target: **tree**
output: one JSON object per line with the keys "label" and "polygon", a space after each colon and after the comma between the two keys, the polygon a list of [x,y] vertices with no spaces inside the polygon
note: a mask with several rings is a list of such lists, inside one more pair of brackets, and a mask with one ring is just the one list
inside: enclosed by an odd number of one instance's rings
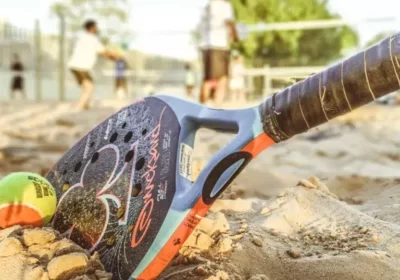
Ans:
{"label": "tree", "polygon": [[82,25],[86,19],[94,19],[98,21],[101,28],[101,32],[100,35],[105,44],[118,40],[127,36],[128,30],[126,26],[129,19],[128,8],[129,0],[110,1],[98,0],[65,0],[63,1],[59,1],[51,6],[51,14],[57,16],[61,15],[65,17],[67,24],[67,28],[69,32],[74,33],[82,29]]}
{"label": "tree", "polygon": [[[342,56],[342,51],[357,44],[358,42],[358,37],[354,30],[348,27],[341,27],[328,29],[312,30],[277,31],[267,32],[251,33],[247,39],[240,43],[237,47],[245,56],[249,64],[255,67],[261,67],[267,64],[274,66],[280,66],[323,65]],[[238,21],[247,24],[253,24],[261,22],[270,23],[294,21],[330,19],[340,17],[329,10],[326,0],[231,0]]]}
{"label": "tree", "polygon": [[367,48],[376,44],[385,39],[394,34],[396,34],[396,31],[391,31],[393,32],[382,32],[377,34],[371,39],[366,43],[365,48]]}

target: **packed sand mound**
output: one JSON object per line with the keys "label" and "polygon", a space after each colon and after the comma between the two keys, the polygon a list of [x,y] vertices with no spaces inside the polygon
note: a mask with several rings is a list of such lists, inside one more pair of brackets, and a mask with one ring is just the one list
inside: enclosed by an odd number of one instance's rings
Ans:
{"label": "packed sand mound", "polygon": [[16,226],[0,231],[0,279],[9,280],[110,280],[112,275],[104,271],[104,269],[96,253],[92,256],[87,252],[69,240],[61,238],[57,232],[49,228],[23,228],[19,226]]}
{"label": "packed sand mound", "polygon": [[273,201],[253,200],[245,212],[229,205],[249,205],[248,199],[228,200],[218,201],[209,216],[203,220],[182,249],[170,268],[163,275],[164,279],[184,279],[190,277],[196,279],[298,279],[400,279],[400,226],[375,219],[341,202],[316,177],[308,180],[301,180],[296,187],[288,188]]}

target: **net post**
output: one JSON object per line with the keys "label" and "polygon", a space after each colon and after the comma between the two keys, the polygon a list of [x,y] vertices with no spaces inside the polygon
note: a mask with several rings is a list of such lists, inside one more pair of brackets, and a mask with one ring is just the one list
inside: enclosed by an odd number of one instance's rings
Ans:
{"label": "net post", "polygon": [[60,23],[59,21],[60,26],[59,35],[59,66],[58,64],[59,70],[59,101],[65,101],[65,41],[66,33],[65,22],[65,18],[63,14],[59,12],[58,16],[59,16]]}
{"label": "net post", "polygon": [[264,83],[263,98],[265,98],[269,95],[271,94],[272,88],[272,84],[271,77],[270,72],[271,74],[271,69],[269,65],[264,65]]}

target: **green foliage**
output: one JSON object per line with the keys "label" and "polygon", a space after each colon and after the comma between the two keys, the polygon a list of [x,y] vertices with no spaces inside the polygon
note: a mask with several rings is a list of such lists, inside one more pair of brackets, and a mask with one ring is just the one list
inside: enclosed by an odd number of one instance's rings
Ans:
{"label": "green foliage", "polygon": [[390,32],[382,32],[377,34],[371,39],[366,43],[365,48],[372,46],[376,44],[390,36],[397,33],[395,32],[397,31],[394,31]]}
{"label": "green foliage", "polygon": [[[268,63],[271,66],[290,66],[313,65],[323,65],[341,57],[342,51],[358,44],[358,37],[354,30],[346,27],[328,29],[309,30],[278,31],[250,33],[248,38],[235,47],[241,51],[247,59],[247,62],[254,67],[261,67]],[[339,18],[337,15],[328,10],[328,0],[231,0],[236,14],[237,21],[247,24],[253,24],[261,22],[269,23],[329,19]]]}
{"label": "green foliage", "polygon": [[94,19],[98,21],[101,28],[100,35],[104,42],[108,43],[119,38],[127,36],[127,28],[123,28],[129,19],[128,8],[127,10],[128,0],[109,1],[99,0],[65,0],[63,1],[59,1],[53,4],[50,11],[52,15],[59,16],[61,15],[65,17],[67,25],[68,31],[72,33],[82,30],[82,26],[85,20],[90,19]]}

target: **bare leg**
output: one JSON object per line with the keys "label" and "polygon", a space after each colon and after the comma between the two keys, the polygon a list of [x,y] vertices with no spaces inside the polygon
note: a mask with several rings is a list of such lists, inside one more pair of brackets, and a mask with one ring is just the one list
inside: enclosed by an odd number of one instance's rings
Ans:
{"label": "bare leg", "polygon": [[89,104],[92,94],[94,86],[92,81],[88,80],[84,80],[82,83],[82,93],[79,102],[77,106],[80,109],[87,109],[89,108]]}
{"label": "bare leg", "polygon": [[113,93],[113,96],[116,100],[118,97],[118,93],[119,87],[117,86],[116,85]]}
{"label": "bare leg", "polygon": [[234,102],[238,102],[240,101],[239,98],[239,91],[236,89],[232,91],[232,98]]}
{"label": "bare leg", "polygon": [[27,98],[26,94],[25,89],[21,89],[21,93],[23,101],[24,100],[28,99]]}
{"label": "bare leg", "polygon": [[224,77],[220,78],[217,84],[214,100],[216,104],[221,104],[224,100],[227,89],[228,83],[228,79],[225,75]]}
{"label": "bare leg", "polygon": [[192,96],[193,98],[193,87],[189,86],[186,86],[186,92],[187,96],[191,98]]}
{"label": "bare leg", "polygon": [[124,92],[124,98],[128,98],[128,94],[129,96],[128,91],[128,84],[127,83],[123,86]]}
{"label": "bare leg", "polygon": [[204,104],[208,101],[210,94],[212,85],[210,81],[203,81],[202,88],[201,86],[200,99],[200,103]]}
{"label": "bare leg", "polygon": [[247,102],[246,97],[245,90],[241,89],[239,90],[238,91],[239,98],[242,102],[246,103]]}

